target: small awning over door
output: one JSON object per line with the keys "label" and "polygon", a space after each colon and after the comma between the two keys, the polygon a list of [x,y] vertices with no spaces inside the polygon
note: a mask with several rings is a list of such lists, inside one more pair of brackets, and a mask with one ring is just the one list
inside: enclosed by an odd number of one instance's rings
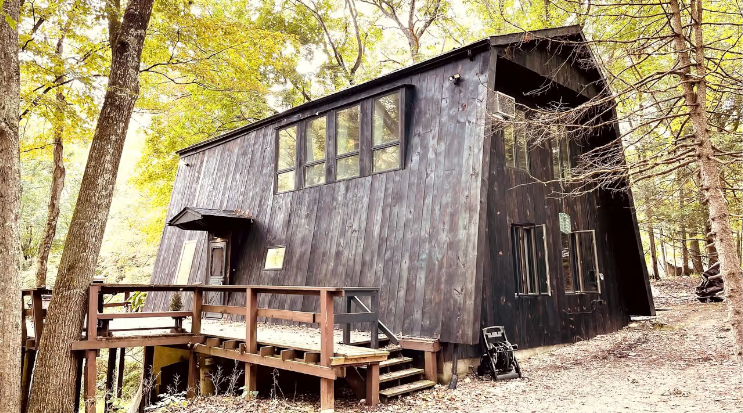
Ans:
{"label": "small awning over door", "polygon": [[253,217],[243,212],[235,210],[226,210],[186,207],[168,221],[168,226],[174,226],[184,230],[207,231],[247,229],[253,222]]}

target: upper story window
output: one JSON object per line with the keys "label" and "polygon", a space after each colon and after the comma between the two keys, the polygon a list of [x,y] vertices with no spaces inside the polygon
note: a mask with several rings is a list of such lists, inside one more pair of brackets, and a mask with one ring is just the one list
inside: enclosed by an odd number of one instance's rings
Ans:
{"label": "upper story window", "polygon": [[360,176],[360,145],[361,129],[360,118],[361,110],[359,104],[337,112],[336,121],[336,179],[341,180]]}
{"label": "upper story window", "polygon": [[296,177],[297,151],[297,127],[295,125],[280,130],[278,134],[277,166],[276,189],[277,193],[294,190],[296,186]]}
{"label": "upper story window", "polygon": [[305,142],[306,151],[305,156],[305,186],[307,187],[325,184],[326,166],[326,161],[327,121],[325,115],[311,120],[307,122]]}
{"label": "upper story window", "polygon": [[323,113],[317,113],[278,130],[276,142],[276,165],[275,192],[280,193],[368,175],[402,168],[404,160],[406,89],[403,85],[394,90],[380,93]]}
{"label": "upper story window", "polygon": [[545,225],[512,225],[513,241],[513,245],[515,268],[515,273],[517,284],[517,293],[523,295],[533,295],[550,294],[549,270],[547,254]]}
{"label": "upper story window", "polygon": [[378,172],[401,168],[401,162],[400,145],[402,130],[402,126],[400,120],[400,91],[373,100],[373,122],[372,126],[373,160],[373,172]]}
{"label": "upper story window", "polygon": [[563,128],[555,126],[552,131],[552,135],[556,137],[551,143],[551,149],[553,177],[555,179],[566,179],[570,178],[570,163],[569,144]]}
{"label": "upper story window", "polygon": [[517,109],[514,117],[511,122],[504,127],[504,142],[506,166],[527,171],[529,171],[528,146],[525,124],[525,111]]}

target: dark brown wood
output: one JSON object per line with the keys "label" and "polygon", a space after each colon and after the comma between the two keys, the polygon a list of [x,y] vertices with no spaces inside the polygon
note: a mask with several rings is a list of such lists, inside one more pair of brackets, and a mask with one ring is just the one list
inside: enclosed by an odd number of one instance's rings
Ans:
{"label": "dark brown wood", "polygon": [[154,383],[155,372],[153,371],[154,355],[154,346],[144,346],[143,357],[142,367],[143,365],[142,380],[143,383],[139,409],[141,413],[144,413],[145,408],[151,404],[153,400],[155,389],[144,385],[147,383]]}
{"label": "dark brown wood", "polygon": [[377,405],[379,401],[379,369],[380,367],[378,363],[373,363],[368,365],[367,369],[366,384],[366,405],[373,407]]}
{"label": "dark brown wood", "polygon": [[32,374],[35,362],[36,355],[36,351],[32,349],[24,349],[23,358],[21,384],[21,412],[25,412],[28,401],[28,396],[31,383]]}
{"label": "dark brown wood", "polygon": [[105,386],[104,403],[104,412],[109,412],[112,407],[114,392],[114,384],[117,356],[117,348],[110,348],[108,354],[108,361],[107,365]]}
{"label": "dark brown wood", "polygon": [[424,378],[431,381],[436,382],[438,381],[437,361],[436,358],[437,353],[428,351],[424,352]]}
{"label": "dark brown wood", "polygon": [[119,313],[99,314],[95,317],[99,320],[128,319],[131,318],[165,317],[187,317],[193,314],[191,311],[166,311],[164,312],[143,312],[123,313]]}
{"label": "dark brown wood", "polygon": [[86,350],[90,349],[94,350],[108,348],[134,347],[153,346],[181,345],[185,344],[203,343],[206,337],[187,334],[169,334],[165,336],[145,336],[123,337],[112,337],[93,340],[85,340],[73,342],[71,346],[71,350]]}
{"label": "dark brown wood", "polygon": [[96,357],[96,350],[87,350],[86,353],[84,380],[84,395],[85,413],[96,413],[96,382],[97,378]]}
{"label": "dark brown wood", "polygon": [[123,393],[123,387],[125,368],[126,367],[125,362],[126,348],[122,347],[123,348],[119,348],[119,355],[117,373],[116,396],[117,398],[121,398]]}
{"label": "dark brown wood", "polygon": [[[257,292],[251,288],[247,288],[246,293],[246,354],[255,354],[258,352],[257,336],[257,325],[258,297]],[[245,391],[248,397],[252,397],[252,393],[257,390],[257,364],[251,363],[246,361],[245,366]]]}
{"label": "dark brown wood", "polygon": [[[320,365],[327,367],[331,366],[331,358],[334,354],[333,344],[334,340],[333,330],[334,328],[333,295],[329,292],[323,291],[320,296],[320,326],[321,340]],[[321,407],[321,412],[326,412],[333,411],[334,407],[334,380],[329,378],[321,378],[321,387],[320,391]]]}
{"label": "dark brown wood", "polygon": [[199,384],[200,375],[198,365],[198,354],[192,347],[189,352],[188,376],[187,379],[187,398],[192,399],[197,396]]}
{"label": "dark brown wood", "polygon": [[287,370],[319,377],[328,380],[332,383],[337,376],[334,369],[328,367],[308,364],[300,362],[285,360],[275,357],[264,357],[258,354],[245,353],[241,354],[239,351],[231,350],[227,350],[217,347],[208,347],[201,345],[196,345],[193,350],[203,355],[204,354],[235,360],[242,361],[249,365],[256,367],[259,365],[280,369]]}

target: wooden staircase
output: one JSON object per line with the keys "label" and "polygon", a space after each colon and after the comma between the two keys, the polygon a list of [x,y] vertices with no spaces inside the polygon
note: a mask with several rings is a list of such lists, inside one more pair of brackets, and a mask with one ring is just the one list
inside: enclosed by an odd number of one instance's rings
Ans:
{"label": "wooden staircase", "polygon": [[[392,346],[385,349],[391,353],[388,359],[379,363],[379,395],[382,401],[386,401],[395,396],[400,396],[420,390],[432,387],[436,384],[434,381],[424,379],[425,370],[422,368],[417,368],[413,366],[413,358],[402,355],[402,346]],[[360,370],[366,370],[368,366],[361,366]]]}

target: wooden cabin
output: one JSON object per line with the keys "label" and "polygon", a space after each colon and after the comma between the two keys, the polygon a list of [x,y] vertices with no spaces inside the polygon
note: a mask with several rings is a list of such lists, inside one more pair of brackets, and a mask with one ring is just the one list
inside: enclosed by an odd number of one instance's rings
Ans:
{"label": "wooden cabin", "polygon": [[[441,343],[444,361],[479,357],[482,327],[503,324],[510,339],[523,349],[573,342],[618,330],[629,323],[630,315],[652,315],[654,310],[631,192],[620,193],[601,190],[578,197],[559,197],[559,182],[541,184],[558,178],[574,164],[577,154],[619,138],[615,126],[584,142],[554,142],[548,147],[532,146],[516,133],[504,133],[489,120],[495,110],[492,95],[511,97],[519,104],[534,107],[557,101],[574,106],[600,93],[602,73],[584,62],[591,55],[577,45],[585,39],[579,27],[564,27],[488,38],[296,107],[179,151],[180,161],[151,283],[156,284],[216,284],[379,288],[379,320],[399,336],[435,338]],[[261,300],[272,307],[298,311],[318,311],[315,297],[265,295]],[[215,305],[243,305],[244,293],[216,293],[205,299]],[[146,304],[149,311],[166,311],[170,301],[167,293],[151,293]]]}

